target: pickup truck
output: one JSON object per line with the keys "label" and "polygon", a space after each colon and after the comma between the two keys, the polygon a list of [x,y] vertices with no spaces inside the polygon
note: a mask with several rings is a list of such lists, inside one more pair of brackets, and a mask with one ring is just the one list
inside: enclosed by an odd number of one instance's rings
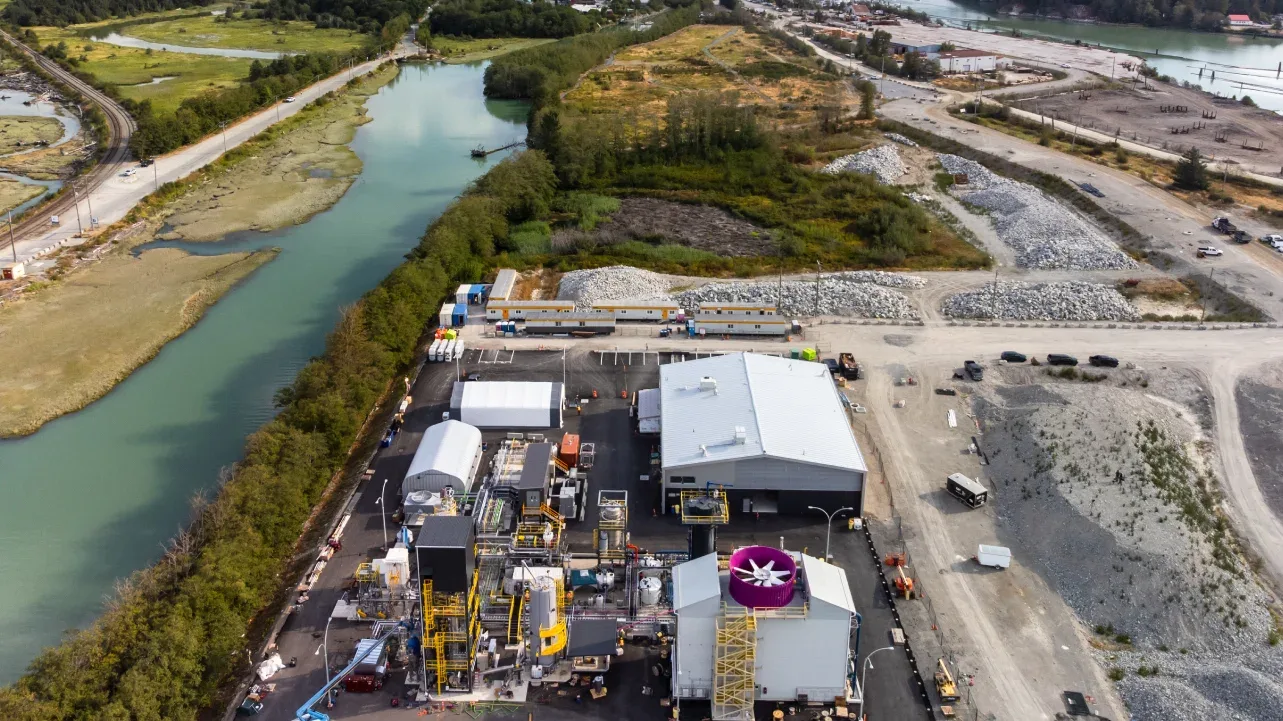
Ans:
{"label": "pickup truck", "polygon": [[1211,223],[1211,227],[1220,232],[1227,234],[1231,234],[1237,231],[1237,227],[1226,217],[1215,217]]}

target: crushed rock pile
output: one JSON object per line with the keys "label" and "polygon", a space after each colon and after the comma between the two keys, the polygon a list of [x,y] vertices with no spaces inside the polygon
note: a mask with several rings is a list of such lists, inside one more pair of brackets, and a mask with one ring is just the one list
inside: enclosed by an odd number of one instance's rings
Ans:
{"label": "crushed rock pile", "polygon": [[962,201],[989,210],[999,239],[1016,251],[1017,265],[1027,268],[1048,269],[1058,268],[1086,270],[1135,268],[1137,262],[1121,251],[1111,240],[1085,220],[1033,186],[997,175],[978,163],[955,155],[939,154],[938,158],[947,172],[968,175],[968,184],[954,187],[954,191]]}
{"label": "crushed rock pile", "polygon": [[701,302],[728,302],[777,303],[780,314],[791,316],[835,315],[891,319],[916,319],[920,315],[906,296],[892,288],[918,288],[925,284],[925,280],[919,277],[873,271],[855,271],[821,276],[817,305],[816,282],[812,280],[764,281],[741,281],[726,283],[711,283],[679,293],[677,297],[682,307],[694,309]]}
{"label": "crushed rock pile", "polygon": [[667,300],[673,283],[669,276],[628,266],[609,266],[601,268],[577,270],[568,272],[561,277],[557,296],[557,300],[574,300],[578,310],[587,310],[593,303],[607,301],[632,300],[643,301]]}
{"label": "crushed rock pile", "polygon": [[825,174],[835,174],[850,172],[873,174],[883,185],[892,183],[909,171],[902,162],[895,147],[887,144],[838,158],[820,170]]}
{"label": "crushed rock pile", "polygon": [[1005,282],[993,283],[951,296],[942,303],[942,312],[948,317],[990,319],[1017,320],[1070,321],[1140,321],[1142,316],[1112,285],[1075,281],[1045,283]]}

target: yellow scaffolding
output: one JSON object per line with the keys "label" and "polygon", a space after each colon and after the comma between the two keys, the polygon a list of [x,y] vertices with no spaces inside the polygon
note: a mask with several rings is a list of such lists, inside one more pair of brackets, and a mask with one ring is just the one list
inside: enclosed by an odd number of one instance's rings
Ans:
{"label": "yellow scaffolding", "polygon": [[[704,525],[727,524],[729,520],[729,505],[724,491],[719,488],[709,488],[701,490],[682,490],[680,496],[681,522],[687,525]],[[693,507],[689,501],[702,498],[709,498],[716,502],[714,512],[706,515],[692,514],[687,511]]]}
{"label": "yellow scaffolding", "polygon": [[[469,592],[451,594],[434,592],[431,579],[424,580],[423,587],[425,667],[434,669],[437,677],[437,692],[442,693],[449,671],[470,672],[472,668],[474,639],[479,638],[480,618],[480,598],[477,592],[478,575],[474,573]],[[431,649],[431,659],[426,653]]]}
{"label": "yellow scaffolding", "polygon": [[[594,535],[594,543],[599,545],[600,533],[605,532],[619,541],[612,541],[605,550],[598,549],[598,556],[604,560],[625,560],[627,550],[624,539],[624,533],[627,528],[628,519],[627,498],[615,499],[604,499],[599,497],[599,524]],[[619,508],[619,518],[615,520],[608,520],[600,513],[601,507],[611,506]]]}
{"label": "yellow scaffolding", "polygon": [[[540,505],[537,509],[522,507],[521,514],[521,520],[518,524],[515,537],[516,549],[554,549],[560,546],[561,534],[564,528],[564,518],[545,503]],[[544,535],[546,530],[551,530],[552,537],[551,541],[544,541]]]}
{"label": "yellow scaffolding", "polygon": [[755,692],[756,619],[750,609],[724,606],[716,624],[716,641],[711,716],[714,721],[752,721]]}

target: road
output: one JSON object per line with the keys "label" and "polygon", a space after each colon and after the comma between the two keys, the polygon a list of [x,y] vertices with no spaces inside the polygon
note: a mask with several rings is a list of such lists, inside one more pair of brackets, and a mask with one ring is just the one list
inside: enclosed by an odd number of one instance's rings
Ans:
{"label": "road", "polygon": [[[367,74],[387,60],[412,53],[404,44],[395,52],[358,65],[297,92],[293,103],[279,102],[228,127],[222,132],[155,159],[154,165],[128,177],[123,175],[121,162],[103,165],[103,176],[95,188],[82,190],[79,197],[83,201],[82,220],[85,228],[89,227],[91,208],[101,227],[106,227],[122,219],[141,200],[163,184],[179,180],[215,161],[229,150],[254,137],[269,127],[294,115],[325,94],[339,89],[351,79]],[[50,209],[31,219],[31,231],[17,239],[17,255],[20,260],[29,260],[47,248],[78,244],[75,210],[61,213],[61,226],[52,226],[47,218],[55,212]],[[67,208],[76,204],[68,201]]]}
{"label": "road", "polygon": [[[129,158],[129,142],[137,126],[132,117],[115,101],[63,68],[55,62],[44,57],[6,32],[0,30],[0,36],[23,52],[45,71],[78,92],[101,109],[106,117],[110,136],[107,140],[107,150],[100,162],[87,174],[75,180],[76,192],[67,193],[39,208],[39,213],[30,213],[14,226],[12,236],[24,240],[31,236],[38,236],[49,227],[48,216],[75,213],[76,193],[91,194],[109,179],[123,170]],[[0,241],[0,251],[4,251],[11,243],[8,233]]]}

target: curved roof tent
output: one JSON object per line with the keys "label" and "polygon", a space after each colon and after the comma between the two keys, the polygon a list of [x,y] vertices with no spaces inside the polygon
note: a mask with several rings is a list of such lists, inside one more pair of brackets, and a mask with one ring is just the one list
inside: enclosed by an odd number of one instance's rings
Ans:
{"label": "curved roof tent", "polygon": [[456,420],[447,420],[429,427],[421,439],[402,484],[403,497],[414,491],[426,491],[438,493],[448,486],[458,494],[466,494],[470,489],[482,456],[482,434],[476,427]]}

